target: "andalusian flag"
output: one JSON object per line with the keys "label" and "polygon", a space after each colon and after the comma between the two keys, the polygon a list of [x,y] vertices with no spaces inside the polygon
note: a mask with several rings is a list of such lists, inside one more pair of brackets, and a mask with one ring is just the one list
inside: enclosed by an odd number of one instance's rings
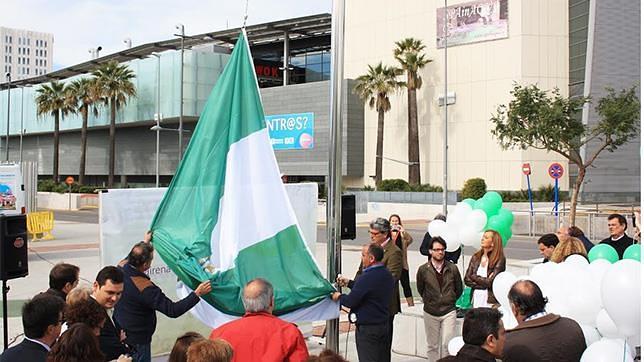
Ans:
{"label": "andalusian flag", "polygon": [[304,240],[280,177],[278,166],[270,142],[249,47],[244,32],[241,32],[229,61],[209,97],[179,168],[162,201],[152,223],[155,249],[188,288],[193,289],[202,281],[209,279],[213,282],[213,290],[196,309],[201,320],[213,327],[244,313],[241,297],[244,284],[257,277],[265,278],[273,284],[275,291],[275,313],[290,321],[332,319],[338,316],[338,306],[327,298],[334,288],[322,275]]}

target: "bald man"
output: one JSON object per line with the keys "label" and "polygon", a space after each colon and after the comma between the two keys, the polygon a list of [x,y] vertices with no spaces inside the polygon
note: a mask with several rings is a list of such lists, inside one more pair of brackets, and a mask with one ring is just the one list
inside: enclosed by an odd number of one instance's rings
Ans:
{"label": "bald man", "polygon": [[184,299],[174,302],[167,297],[160,288],[153,283],[145,272],[150,268],[154,257],[154,249],[150,241],[152,234],[148,233],[143,241],[134,245],[121,267],[124,274],[124,287],[121,299],[116,305],[113,317],[125,332],[127,344],[135,347],[136,352],[132,356],[134,362],[151,362],[151,338],[155,331],[157,322],[156,310],[171,318],[177,318],[184,314],[197,304],[201,296],[211,292],[211,286],[209,281],[203,282],[191,293]]}
{"label": "bald man", "polygon": [[538,285],[530,280],[520,280],[513,285],[508,294],[508,298],[511,304],[512,312],[518,322],[518,326],[506,332],[506,339],[504,347],[503,362],[519,361],[523,362],[554,361],[579,361],[586,347],[584,335],[580,326],[574,320],[544,311],[548,300],[543,295]]}
{"label": "bald man", "polygon": [[226,340],[234,348],[233,361],[304,361],[308,359],[308,350],[302,334],[295,325],[284,321],[272,314],[274,303],[273,287],[269,282],[260,278],[256,278],[247,283],[243,291],[242,301],[246,312],[243,317],[234,321],[227,323],[212,331],[210,339],[214,340],[219,338]]}

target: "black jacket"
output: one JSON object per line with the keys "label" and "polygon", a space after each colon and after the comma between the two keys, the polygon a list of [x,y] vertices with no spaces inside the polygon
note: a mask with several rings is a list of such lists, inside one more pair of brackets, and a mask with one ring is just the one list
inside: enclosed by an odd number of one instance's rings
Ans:
{"label": "black jacket", "polygon": [[18,361],[41,362],[46,362],[48,351],[42,346],[34,342],[25,339],[19,344],[6,350],[0,357],[0,362],[14,362]]}
{"label": "black jacket", "polygon": [[156,310],[171,318],[179,317],[188,311],[198,303],[200,299],[194,292],[178,302],[174,302],[167,297],[158,286],[154,284],[146,274],[141,272],[129,264],[125,264],[122,268],[124,275],[124,290],[121,298],[115,307],[114,318],[119,325],[125,330],[128,344],[149,344],[156,329],[157,318]]}
{"label": "black jacket", "polygon": [[623,237],[615,241],[614,241],[609,237],[601,241],[600,244],[607,244],[613,247],[617,251],[619,259],[623,259],[623,255],[626,249],[630,246],[634,244],[634,240],[630,237],[624,233]]}
{"label": "black jacket", "polygon": [[[109,315],[106,310],[104,310],[106,319],[104,324],[100,331],[99,340],[99,346],[101,351],[105,356],[105,361],[111,361],[117,359],[122,354],[128,354],[132,352],[128,346],[120,340],[120,333],[122,329],[117,325],[115,325],[113,319]],[[96,302],[92,297],[90,299]]]}
{"label": "black jacket", "polygon": [[495,362],[496,360],[494,356],[486,350],[478,346],[473,345],[469,344],[464,344],[462,348],[459,351],[456,356],[450,356],[442,358],[437,362],[473,362],[478,361],[491,362]]}
{"label": "black jacket", "polygon": [[54,296],[59,298],[64,302],[66,302],[66,297],[67,295],[63,292],[57,289],[51,288],[48,289],[48,290],[43,293]]}

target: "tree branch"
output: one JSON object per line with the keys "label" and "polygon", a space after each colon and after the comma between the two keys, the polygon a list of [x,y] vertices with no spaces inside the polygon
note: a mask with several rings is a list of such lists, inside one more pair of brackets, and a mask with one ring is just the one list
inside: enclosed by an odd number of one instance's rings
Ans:
{"label": "tree branch", "polygon": [[584,164],[584,167],[589,167],[603,150],[611,144],[610,140],[608,137],[607,139],[602,146],[598,148],[591,158]]}

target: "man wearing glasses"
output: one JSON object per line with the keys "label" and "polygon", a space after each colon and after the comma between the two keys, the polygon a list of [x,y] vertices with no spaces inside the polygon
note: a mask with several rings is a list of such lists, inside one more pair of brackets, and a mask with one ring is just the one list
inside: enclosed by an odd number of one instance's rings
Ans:
{"label": "man wearing glasses", "polygon": [[428,361],[435,361],[447,355],[448,351],[447,345],[454,334],[456,322],[456,308],[455,304],[463,291],[463,286],[461,276],[457,266],[449,262],[445,262],[445,255],[446,243],[441,237],[433,237],[431,241],[430,258],[427,263],[419,267],[416,278],[418,291],[423,300],[424,320],[427,344]]}
{"label": "man wearing glasses", "polygon": [[[384,218],[378,218],[370,223],[369,233],[371,242],[382,247],[384,251],[382,262],[386,268],[392,275],[394,279],[394,291],[389,305],[388,334],[384,342],[386,347],[387,355],[385,359],[390,361],[392,339],[393,335],[393,321],[396,314],[401,312],[399,286],[399,280],[402,272],[403,264],[403,258],[401,249],[397,247],[390,237],[391,226],[388,220]],[[340,275],[337,280],[339,286],[347,286],[353,289],[354,281]],[[363,274],[363,268],[361,263],[354,279],[358,279]]]}

